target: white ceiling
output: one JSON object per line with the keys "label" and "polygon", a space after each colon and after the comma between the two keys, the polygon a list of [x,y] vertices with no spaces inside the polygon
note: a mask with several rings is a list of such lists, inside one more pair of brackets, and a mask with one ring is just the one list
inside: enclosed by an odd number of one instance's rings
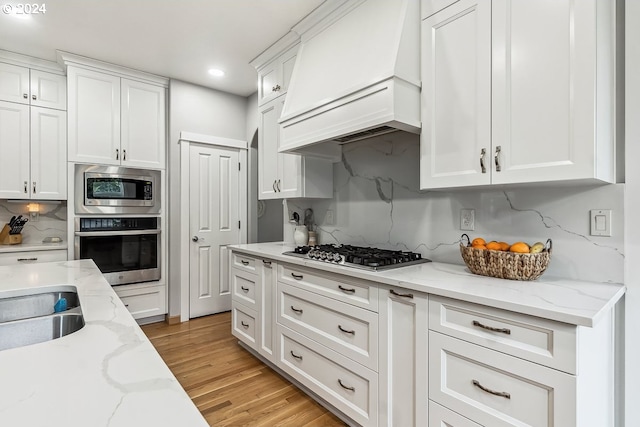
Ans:
{"label": "white ceiling", "polygon": [[[17,19],[0,11],[0,49],[54,61],[57,49],[132,68],[209,87],[247,97],[256,91],[257,79],[255,71],[248,62],[285,34],[299,21],[324,1],[322,0],[41,0],[36,4],[46,4],[45,14],[31,15],[31,19]],[[206,71],[210,68],[220,68],[227,74],[220,78],[211,77]],[[2,4],[28,3],[23,1],[4,0]]]}

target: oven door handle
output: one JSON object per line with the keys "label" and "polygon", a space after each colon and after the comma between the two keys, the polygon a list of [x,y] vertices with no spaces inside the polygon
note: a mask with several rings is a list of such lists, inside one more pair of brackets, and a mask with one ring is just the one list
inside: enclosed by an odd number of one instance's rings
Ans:
{"label": "oven door handle", "polygon": [[120,236],[144,235],[149,234],[160,234],[161,230],[155,229],[150,230],[134,230],[112,231],[107,231],[85,232],[75,232],[75,235],[79,237],[97,237]]}

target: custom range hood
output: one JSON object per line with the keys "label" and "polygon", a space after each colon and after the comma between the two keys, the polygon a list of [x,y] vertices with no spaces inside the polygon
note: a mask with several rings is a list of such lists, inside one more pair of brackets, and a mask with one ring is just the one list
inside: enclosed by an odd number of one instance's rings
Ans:
{"label": "custom range hood", "polygon": [[420,133],[420,13],[418,0],[361,0],[345,2],[342,7],[341,16],[321,29],[313,28],[302,35],[301,43],[280,120],[280,151],[330,158],[336,161],[340,159],[342,144],[397,130]]}

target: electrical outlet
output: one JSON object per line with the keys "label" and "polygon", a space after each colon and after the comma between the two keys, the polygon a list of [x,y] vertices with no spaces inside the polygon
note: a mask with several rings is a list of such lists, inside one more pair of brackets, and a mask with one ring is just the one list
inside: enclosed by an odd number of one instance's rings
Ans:
{"label": "electrical outlet", "polygon": [[32,222],[38,222],[39,220],[39,212],[30,212],[29,214],[31,223]]}
{"label": "electrical outlet", "polygon": [[329,226],[335,225],[334,211],[330,209],[329,208],[326,212],[324,220],[324,225],[331,225]]}
{"label": "electrical outlet", "polygon": [[460,230],[469,231],[474,231],[475,227],[475,209],[461,209],[460,214]]}

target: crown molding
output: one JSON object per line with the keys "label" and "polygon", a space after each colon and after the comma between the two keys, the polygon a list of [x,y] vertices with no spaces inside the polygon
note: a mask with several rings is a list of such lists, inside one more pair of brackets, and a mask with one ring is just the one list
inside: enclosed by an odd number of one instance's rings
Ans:
{"label": "crown molding", "polygon": [[13,52],[4,50],[0,50],[0,62],[6,63],[52,73],[60,75],[65,75],[65,71],[63,67],[56,62],[50,61]]}

